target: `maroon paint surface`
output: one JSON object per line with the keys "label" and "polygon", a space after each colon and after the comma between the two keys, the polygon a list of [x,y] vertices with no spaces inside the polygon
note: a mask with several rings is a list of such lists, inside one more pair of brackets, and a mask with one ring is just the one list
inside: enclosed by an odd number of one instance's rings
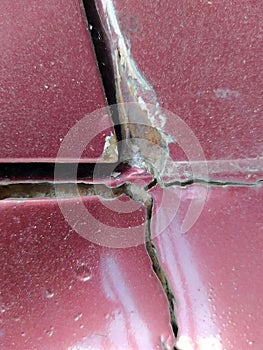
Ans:
{"label": "maroon paint surface", "polygon": [[[77,234],[66,222],[55,201],[43,200],[32,200],[24,201],[11,200],[1,202],[0,246],[1,304],[1,345],[3,349],[80,349],[90,346],[100,349],[130,348],[135,349],[160,348],[161,339],[172,345],[172,338],[168,323],[167,305],[158,281],[152,271],[149,259],[142,244],[130,247],[124,247],[138,230],[143,240],[144,222],[139,223],[137,210],[128,215],[135,224],[127,228],[127,220],[120,214],[117,219],[108,209],[109,202],[101,201],[107,212],[103,221],[97,218],[86,223],[88,235],[96,234],[104,237],[105,246],[95,244]],[[180,225],[191,200],[199,200],[192,188],[184,189],[169,189],[169,193],[174,202],[179,201],[178,211],[169,201],[162,200],[162,190],[152,189],[156,208],[153,220],[153,231],[160,258],[166,269],[177,298],[177,313],[182,344],[199,344],[199,350],[207,348],[200,345],[204,341],[207,346],[216,341],[215,349],[247,348],[260,349],[263,321],[261,299],[263,285],[261,280],[263,243],[262,236],[262,217],[261,212],[262,188],[211,188],[203,211],[189,233],[181,234]],[[116,220],[119,227],[123,227],[124,236],[119,235],[119,242],[124,248],[106,247],[112,243],[111,235],[116,231]],[[97,200],[91,197],[85,200],[87,207],[96,205]],[[113,201],[110,209],[115,210]]]}
{"label": "maroon paint surface", "polygon": [[[262,257],[263,246],[262,231],[263,227],[262,214],[262,206],[263,194],[262,187],[248,188],[237,187],[215,188],[210,189],[202,213],[190,230],[186,233],[182,233],[181,226],[190,203],[200,201],[202,186],[195,185],[185,189],[169,188],[170,201],[163,201],[163,192],[156,189],[151,191],[158,209],[153,221],[153,234],[157,235],[155,242],[171,282],[177,298],[178,308],[178,317],[182,349],[251,349],[255,350],[260,349],[262,342],[262,331],[263,321],[262,312],[263,305],[261,296],[263,288],[262,271],[263,266]],[[175,203],[180,203],[176,209]]]}
{"label": "maroon paint surface", "polygon": [[[110,248],[92,243],[78,235],[66,222],[56,202],[47,200],[35,200],[21,201],[13,200],[1,202],[0,209],[0,267],[1,285],[0,304],[1,308],[0,321],[0,346],[2,350],[17,349],[25,350],[42,349],[84,349],[88,348],[105,349],[121,349],[126,348],[143,349],[147,347],[158,349],[162,338],[167,339],[171,334],[168,324],[168,315],[165,311],[167,306],[160,286],[151,270],[150,261],[142,244],[128,248]],[[116,220],[111,213],[105,226],[100,220],[90,221],[86,225],[89,233],[107,234],[109,241],[116,230]],[[118,224],[123,226],[126,234],[121,244],[137,231],[135,227],[126,228],[127,221],[118,216]],[[93,206],[96,200],[92,197],[85,200],[87,205]],[[144,227],[143,222],[137,227],[143,236]],[[128,215],[136,221],[138,216],[137,212]],[[114,202],[110,202],[113,210]],[[110,205],[105,201],[103,205]]]}
{"label": "maroon paint surface", "polygon": [[[84,11],[79,0],[62,1],[50,0],[43,2],[32,0],[27,0],[23,2],[12,2],[4,0],[0,4],[0,128],[0,161],[4,162],[25,161],[54,161],[63,138],[74,124],[95,110],[105,106],[105,99],[95,59]],[[92,141],[83,156],[88,161],[93,161],[101,155],[105,142],[105,136],[111,134],[109,129],[105,134]],[[109,117],[100,119],[102,129],[111,127],[112,123]],[[87,141],[89,139],[90,126],[87,130]],[[95,122],[91,119],[91,125]]]}
{"label": "maroon paint surface", "polygon": [[[68,207],[76,211],[76,230],[84,226],[87,230],[86,239],[69,226],[54,200],[8,200],[0,202],[0,347],[4,350],[19,349],[23,350],[40,349],[49,350],[97,348],[101,349],[160,349],[162,340],[172,345],[172,335],[168,323],[167,305],[161,288],[154,274],[142,243],[144,230],[144,210],[140,205],[131,212],[117,214],[127,202],[118,200],[99,203],[98,198],[90,197],[85,200],[90,213],[89,220],[79,212],[79,199],[68,201]],[[131,44],[131,52],[139,67],[155,89],[162,105],[184,119],[199,139],[208,160],[250,158],[262,156],[262,49],[262,4],[258,1],[240,2],[204,1],[181,3],[175,1],[147,3],[147,7],[134,0],[116,3],[122,28]],[[203,211],[189,232],[182,234],[180,227],[190,201],[199,201],[198,191],[203,187],[192,186],[185,189],[168,189],[168,201],[162,198],[163,190],[153,189],[155,208],[153,220],[153,232],[160,257],[167,271],[178,302],[178,317],[182,349],[208,349],[213,341],[215,350],[238,348],[260,350],[262,342],[262,249],[262,187],[215,187],[210,189]],[[43,3],[27,1],[28,6],[2,1],[0,5],[1,45],[3,49],[1,56],[1,160],[54,160],[61,140],[75,122],[105,103],[86,26],[77,1],[65,2],[48,0]],[[105,136],[95,143],[89,159],[98,157],[104,145]],[[137,182],[132,171],[126,179]],[[97,239],[106,246],[94,243]],[[110,126],[108,118],[104,125]],[[174,148],[174,159],[178,156]]]}

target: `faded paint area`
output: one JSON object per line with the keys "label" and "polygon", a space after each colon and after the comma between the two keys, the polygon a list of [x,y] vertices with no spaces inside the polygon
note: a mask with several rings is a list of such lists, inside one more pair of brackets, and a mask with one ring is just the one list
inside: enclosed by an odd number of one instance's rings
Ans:
{"label": "faded paint area", "polygon": [[118,160],[118,156],[117,141],[115,133],[113,133],[111,132],[109,136],[108,134],[105,138],[105,142],[102,154],[102,156],[99,161],[102,162],[115,162]]}

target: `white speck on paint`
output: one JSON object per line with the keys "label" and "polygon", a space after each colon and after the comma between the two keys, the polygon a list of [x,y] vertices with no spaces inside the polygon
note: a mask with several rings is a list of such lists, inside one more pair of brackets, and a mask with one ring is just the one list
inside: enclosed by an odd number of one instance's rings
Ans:
{"label": "white speck on paint", "polygon": [[215,96],[220,99],[228,99],[237,98],[241,95],[240,94],[238,91],[232,90],[228,88],[218,88],[214,90]]}

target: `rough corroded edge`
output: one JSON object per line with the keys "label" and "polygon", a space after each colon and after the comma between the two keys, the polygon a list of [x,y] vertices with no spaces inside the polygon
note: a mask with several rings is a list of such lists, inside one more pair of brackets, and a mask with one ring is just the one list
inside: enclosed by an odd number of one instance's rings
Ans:
{"label": "rough corroded edge", "polygon": [[119,186],[115,187],[110,187],[105,184],[99,183],[100,184],[92,183],[69,183],[61,182],[63,183],[53,182],[41,182],[37,183],[23,183],[1,184],[0,187],[0,200],[20,198],[20,199],[33,198],[38,199],[45,198],[56,199],[69,198],[81,196],[99,196],[105,199],[113,199],[122,195],[125,194],[125,191],[127,184],[123,184]]}
{"label": "rough corroded edge", "polygon": [[118,113],[122,136],[122,143],[120,159],[123,161],[127,160],[131,165],[139,166],[149,172],[155,177],[159,177],[164,167],[167,158],[169,154],[168,145],[170,141],[169,137],[163,132],[166,121],[166,118],[162,111],[156,94],[153,88],[140,71],[137,66],[131,54],[128,42],[122,33],[119,25],[117,15],[112,0],[96,0],[96,6],[104,33],[106,33],[108,46],[111,52],[112,64],[113,69]]}

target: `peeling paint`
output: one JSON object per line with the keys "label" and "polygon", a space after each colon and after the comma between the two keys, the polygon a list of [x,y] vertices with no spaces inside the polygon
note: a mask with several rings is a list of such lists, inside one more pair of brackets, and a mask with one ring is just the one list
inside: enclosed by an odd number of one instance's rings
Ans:
{"label": "peeling paint", "polygon": [[104,161],[108,161],[116,162],[118,159],[118,153],[117,144],[116,135],[111,132],[111,134],[106,136],[105,138],[105,142],[103,151],[102,156],[100,160],[101,162]]}
{"label": "peeling paint", "polygon": [[[151,196],[148,192],[151,188],[157,185],[156,179],[155,179],[144,188],[139,187],[132,183],[126,182],[118,186],[112,186],[102,183],[76,182],[22,182],[2,183],[0,186],[0,200],[14,199],[39,198],[52,198],[56,199],[63,198],[83,196],[99,196],[105,199],[113,199],[122,195],[125,194],[135,201],[139,202],[147,207],[151,201]],[[191,179],[193,180],[182,182],[176,181],[168,183],[164,183],[164,187],[187,187],[196,184],[215,187],[253,187],[262,186],[263,182],[263,178],[254,182],[247,182],[215,181],[205,181],[201,179]],[[115,176],[119,176],[120,173],[115,173]]]}

